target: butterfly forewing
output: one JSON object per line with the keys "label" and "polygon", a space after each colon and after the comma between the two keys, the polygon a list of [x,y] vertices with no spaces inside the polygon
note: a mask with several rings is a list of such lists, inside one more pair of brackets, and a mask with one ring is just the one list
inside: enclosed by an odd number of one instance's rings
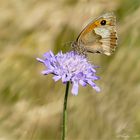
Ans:
{"label": "butterfly forewing", "polygon": [[115,50],[117,43],[117,36],[115,27],[116,25],[116,19],[113,13],[106,13],[93,21],[85,27],[79,35],[76,41],[77,42],[77,46],[75,47],[84,47],[87,52],[96,53],[102,53],[108,55],[109,55]]}

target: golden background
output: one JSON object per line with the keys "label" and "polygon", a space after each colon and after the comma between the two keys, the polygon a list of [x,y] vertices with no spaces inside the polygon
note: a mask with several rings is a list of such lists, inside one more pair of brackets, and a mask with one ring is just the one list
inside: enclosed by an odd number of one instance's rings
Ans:
{"label": "golden background", "polygon": [[95,64],[99,66],[98,75],[102,78],[95,83],[103,90],[98,94],[89,86],[84,88],[80,86],[80,88],[78,96],[73,96],[70,92],[68,103],[68,119],[67,140],[140,140],[140,0],[54,0],[1,0],[0,3],[0,140],[61,140],[63,100],[65,88],[61,81],[55,83],[52,79],[52,75],[44,76],[39,73],[45,68],[41,64],[37,62],[36,57],[42,57],[42,54],[50,50],[56,53],[61,50],[65,52],[70,49],[69,42],[74,40],[86,24],[91,20],[108,11],[114,11],[117,18],[118,46],[115,52],[112,56],[108,56],[93,54],[95,55],[90,54],[90,60]]}

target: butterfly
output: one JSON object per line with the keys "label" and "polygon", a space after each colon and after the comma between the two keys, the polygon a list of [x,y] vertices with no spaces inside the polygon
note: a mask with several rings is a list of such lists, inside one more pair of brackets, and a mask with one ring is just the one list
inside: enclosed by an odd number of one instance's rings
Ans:
{"label": "butterfly", "polygon": [[84,53],[88,52],[93,53],[99,53],[107,55],[111,55],[114,52],[117,45],[117,41],[116,24],[116,19],[115,15],[111,12],[107,12],[109,13],[106,13],[97,18],[87,25],[81,32],[75,41],[71,44],[73,49],[79,53]]}

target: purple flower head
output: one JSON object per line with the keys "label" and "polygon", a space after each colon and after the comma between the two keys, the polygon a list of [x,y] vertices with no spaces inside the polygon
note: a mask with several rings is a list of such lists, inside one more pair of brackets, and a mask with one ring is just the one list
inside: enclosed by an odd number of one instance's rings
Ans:
{"label": "purple flower head", "polygon": [[77,54],[76,52],[72,51],[64,54],[61,52],[60,52],[56,55],[54,55],[51,51],[46,53],[45,53],[43,57],[44,59],[37,58],[38,61],[44,64],[47,69],[41,72],[45,75],[52,74],[55,76],[52,78],[56,81],[60,80],[61,78],[63,83],[67,83],[69,80],[72,84],[72,89],[71,91],[73,95],[77,95],[78,94],[78,90],[79,84],[83,86],[90,85],[98,92],[100,91],[100,89],[94,82],[94,81],[99,79],[99,77],[95,75],[96,73],[96,69],[95,71],[96,66],[90,64],[85,56]]}

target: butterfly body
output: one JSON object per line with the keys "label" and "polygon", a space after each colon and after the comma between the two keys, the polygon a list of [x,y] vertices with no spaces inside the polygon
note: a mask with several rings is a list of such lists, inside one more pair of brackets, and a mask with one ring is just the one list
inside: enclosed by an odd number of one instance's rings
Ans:
{"label": "butterfly body", "polygon": [[113,13],[107,13],[94,20],[85,27],[81,32],[77,38],[72,44],[72,46],[76,51],[81,53],[85,52],[96,53],[101,53],[107,55],[111,55],[114,50],[115,52],[115,49],[117,45],[117,41],[116,26],[116,19]]}

